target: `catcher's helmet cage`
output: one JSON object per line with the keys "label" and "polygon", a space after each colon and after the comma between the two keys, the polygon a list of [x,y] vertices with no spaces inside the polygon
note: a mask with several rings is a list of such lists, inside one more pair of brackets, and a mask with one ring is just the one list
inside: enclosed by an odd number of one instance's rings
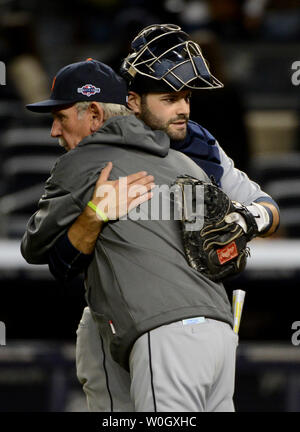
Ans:
{"label": "catcher's helmet cage", "polygon": [[129,85],[133,83],[136,75],[137,74],[156,80],[161,80],[175,91],[179,91],[185,88],[198,89],[212,89],[224,87],[222,83],[210,73],[208,66],[202,54],[200,47],[197,43],[190,40],[189,35],[182,31],[179,26],[171,24],[156,24],[144,28],[134,39],[131,44],[133,52],[125,58],[120,69],[121,74],[129,83]]}

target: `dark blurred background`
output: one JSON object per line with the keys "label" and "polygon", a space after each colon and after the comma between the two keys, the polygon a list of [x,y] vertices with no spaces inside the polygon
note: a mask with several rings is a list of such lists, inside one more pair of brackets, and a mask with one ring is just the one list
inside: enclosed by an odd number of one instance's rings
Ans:
{"label": "dark blurred background", "polygon": [[191,118],[207,128],[216,138],[238,168],[244,171],[279,203],[281,210],[281,227],[271,239],[258,239],[251,243],[251,256],[246,272],[238,278],[225,284],[230,299],[234,288],[247,291],[240,333],[237,372],[236,409],[242,411],[300,411],[300,349],[292,340],[300,314],[299,310],[300,238],[300,141],[299,133],[300,87],[296,77],[295,62],[300,61],[300,5],[298,0],[163,0],[158,2],[142,0],[76,0],[70,1],[0,0],[0,60],[6,65],[6,84],[0,86],[0,319],[6,325],[6,345],[0,347],[0,411],[86,411],[85,401],[75,377],[74,360],[75,332],[85,304],[83,283],[80,277],[65,285],[56,282],[45,266],[30,266],[20,257],[19,246],[29,216],[34,212],[53,163],[63,151],[50,136],[51,117],[26,112],[24,104],[48,98],[53,77],[59,69],[67,64],[92,57],[102,61],[118,70],[122,59],[128,53],[133,36],[145,26],[155,23],[177,23],[199,43],[214,75],[226,85],[223,89],[201,91],[193,95]]}

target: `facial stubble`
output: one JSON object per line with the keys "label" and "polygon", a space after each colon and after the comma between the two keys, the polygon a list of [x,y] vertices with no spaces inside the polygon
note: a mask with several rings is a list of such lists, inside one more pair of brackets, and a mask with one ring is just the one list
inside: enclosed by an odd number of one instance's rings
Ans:
{"label": "facial stubble", "polygon": [[171,129],[171,124],[175,122],[181,121],[183,120],[187,122],[188,120],[188,116],[181,114],[175,117],[170,119],[167,123],[164,122],[150,110],[147,104],[145,97],[141,97],[141,112],[139,116],[140,119],[153,130],[161,130],[167,133],[171,140],[180,141],[185,139],[187,131],[185,127],[182,131],[175,131]]}

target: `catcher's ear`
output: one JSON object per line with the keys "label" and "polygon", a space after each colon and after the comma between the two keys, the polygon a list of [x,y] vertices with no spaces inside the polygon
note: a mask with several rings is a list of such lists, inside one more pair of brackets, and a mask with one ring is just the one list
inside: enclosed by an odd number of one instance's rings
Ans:
{"label": "catcher's ear", "polygon": [[141,112],[141,96],[135,92],[131,91],[129,91],[128,96],[128,100],[127,104],[129,109],[133,111],[134,114],[138,116]]}

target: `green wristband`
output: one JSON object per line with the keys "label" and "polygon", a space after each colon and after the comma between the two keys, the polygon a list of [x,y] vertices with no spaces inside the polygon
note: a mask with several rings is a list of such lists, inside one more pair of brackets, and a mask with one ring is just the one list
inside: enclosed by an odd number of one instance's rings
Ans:
{"label": "green wristband", "polygon": [[92,201],[89,201],[87,205],[96,212],[97,215],[101,218],[103,222],[108,222],[109,220],[106,214],[99,209]]}

